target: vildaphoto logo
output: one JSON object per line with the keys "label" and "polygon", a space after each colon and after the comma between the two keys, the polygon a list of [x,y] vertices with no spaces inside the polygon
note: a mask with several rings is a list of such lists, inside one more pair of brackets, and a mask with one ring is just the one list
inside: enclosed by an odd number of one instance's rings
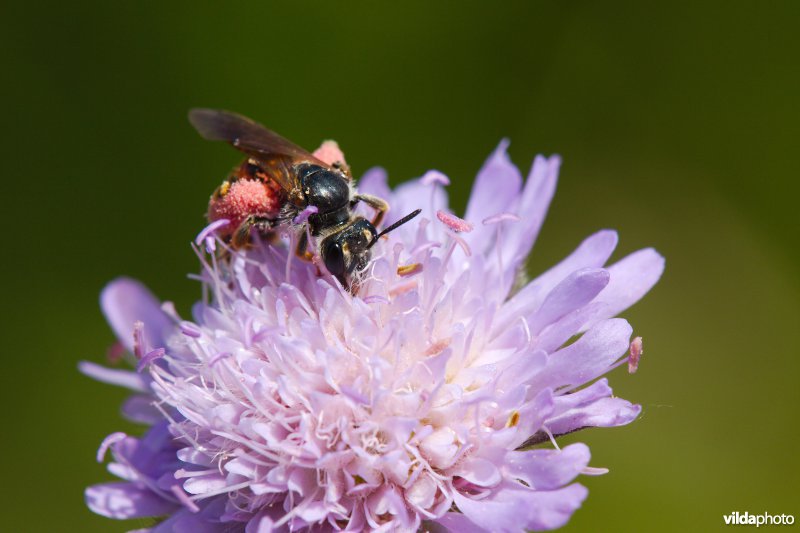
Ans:
{"label": "vildaphoto logo", "polygon": [[723,516],[725,525],[754,525],[757,527],[764,525],[793,525],[795,520],[794,516],[789,514],[771,515],[765,512],[762,514],[751,514],[748,512],[740,513],[737,511]]}

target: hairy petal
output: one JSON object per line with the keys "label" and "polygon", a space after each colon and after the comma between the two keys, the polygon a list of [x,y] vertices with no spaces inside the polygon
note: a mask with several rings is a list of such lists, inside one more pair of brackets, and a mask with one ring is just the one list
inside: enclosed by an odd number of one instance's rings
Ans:
{"label": "hairy petal", "polygon": [[167,337],[173,328],[173,322],[161,308],[158,301],[146,287],[137,281],[123,277],[115,280],[108,284],[101,293],[101,307],[108,321],[117,337],[131,354],[134,349],[133,334],[135,322],[141,322],[145,324],[144,333],[146,343],[150,348],[163,346]]}
{"label": "hairy petal", "polygon": [[574,393],[562,395],[554,399],[554,404],[552,415],[546,420],[545,425],[552,433],[561,434],[585,427],[611,427],[628,424],[637,418],[642,408],[623,399],[612,397],[612,391],[608,384],[607,379],[603,378],[591,385]]}
{"label": "hairy petal", "polygon": [[529,283],[504,304],[497,319],[498,325],[504,325],[518,316],[531,314],[539,308],[547,295],[561,282],[572,273],[585,268],[598,268],[603,266],[611,255],[617,244],[618,240],[617,233],[611,230],[603,230],[585,239],[566,259],[539,276]]}
{"label": "hairy petal", "polygon": [[555,192],[559,169],[561,162],[560,157],[554,156],[547,158],[537,156],[524,186],[519,202],[517,212],[521,219],[520,223],[509,225],[507,233],[504,237],[503,256],[509,258],[508,265],[508,272],[513,273],[527,256],[537,237],[542,226],[551,201]]}
{"label": "hairy petal", "polygon": [[588,465],[590,454],[588,447],[581,443],[576,443],[559,450],[549,450],[543,449],[507,452],[505,470],[515,479],[523,480],[528,486],[537,490],[555,490],[571,481]]}
{"label": "hairy petal", "polygon": [[533,490],[518,484],[509,482],[500,489],[494,491],[487,497],[477,501],[456,491],[454,500],[458,508],[469,520],[488,531],[516,533],[522,530],[544,530],[558,528],[565,524],[573,513],[581,504],[589,492],[582,485],[574,484],[553,491]]}
{"label": "hairy petal", "polygon": [[160,497],[148,489],[129,482],[114,482],[91,486],[85,490],[85,497],[87,505],[93,512],[113,519],[126,519],[153,516],[158,516],[170,513],[176,509],[176,505]]}
{"label": "hairy petal", "polygon": [[588,268],[579,270],[571,274],[555,287],[548,295],[539,310],[529,318],[528,324],[532,333],[536,335],[545,327],[559,320],[566,314],[578,309],[592,301],[609,283],[610,276],[608,270]]}
{"label": "hairy petal", "polygon": [[144,377],[140,374],[134,371],[111,369],[86,361],[81,361],[78,366],[79,370],[84,374],[96,380],[114,385],[121,386],[139,392],[148,392],[149,390]]}
{"label": "hairy petal", "polygon": [[531,381],[534,387],[550,384],[558,384],[562,386],[575,386],[588,382],[605,373],[614,362],[627,351],[632,329],[625,319],[610,319],[599,323],[587,332],[574,343],[550,355],[544,370]]}
{"label": "hairy petal", "polygon": [[483,253],[487,247],[493,242],[494,232],[493,227],[482,225],[483,221],[491,216],[506,212],[515,211],[519,199],[522,182],[522,176],[517,167],[511,161],[507,153],[508,141],[504,139],[482,167],[474,183],[464,218],[475,226],[475,231],[465,237],[476,253]]}
{"label": "hairy petal", "polygon": [[633,253],[607,268],[611,279],[605,289],[597,297],[595,301],[605,304],[606,310],[584,326],[588,327],[600,320],[618,315],[643,297],[655,284],[660,278],[664,269],[665,259],[652,248],[646,248]]}

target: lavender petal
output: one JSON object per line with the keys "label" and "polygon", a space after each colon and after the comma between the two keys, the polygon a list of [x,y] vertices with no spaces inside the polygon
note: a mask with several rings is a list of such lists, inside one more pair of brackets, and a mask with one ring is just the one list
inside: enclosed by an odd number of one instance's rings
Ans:
{"label": "lavender petal", "polygon": [[162,310],[158,301],[142,284],[129,278],[118,278],[107,285],[101,293],[101,307],[117,337],[129,352],[133,353],[133,336],[134,324],[139,320],[147,325],[144,332],[145,340],[149,347],[163,346],[167,336],[173,328],[173,322]]}
{"label": "lavender petal", "polygon": [[454,501],[460,511],[470,520],[487,531],[500,532],[517,532],[521,530],[532,530],[555,529],[565,524],[573,513],[581,504],[589,492],[581,485],[575,484],[553,491],[532,490],[516,483],[507,483],[503,488],[494,491],[487,497],[480,500],[475,500],[456,492]]}
{"label": "lavender petal", "polygon": [[172,503],[160,498],[152,492],[133,483],[123,482],[104,483],[86,488],[85,497],[87,506],[95,513],[114,519],[125,519],[165,515],[175,510],[176,506]]}

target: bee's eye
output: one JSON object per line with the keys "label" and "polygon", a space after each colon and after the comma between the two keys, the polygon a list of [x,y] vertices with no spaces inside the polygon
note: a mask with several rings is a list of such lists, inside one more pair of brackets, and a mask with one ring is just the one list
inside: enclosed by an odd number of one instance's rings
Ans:
{"label": "bee's eye", "polygon": [[328,237],[322,244],[322,255],[326,268],[332,275],[337,276],[344,274],[345,270],[345,265],[344,254],[342,249],[340,243]]}

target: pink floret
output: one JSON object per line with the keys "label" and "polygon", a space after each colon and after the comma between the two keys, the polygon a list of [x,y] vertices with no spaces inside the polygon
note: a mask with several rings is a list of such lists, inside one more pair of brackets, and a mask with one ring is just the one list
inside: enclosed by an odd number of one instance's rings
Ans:
{"label": "pink floret", "polygon": [[345,163],[344,153],[340,149],[337,142],[332,140],[325,140],[318,149],[313,152],[314,157],[318,158],[325,163],[331,165],[338,162]]}

